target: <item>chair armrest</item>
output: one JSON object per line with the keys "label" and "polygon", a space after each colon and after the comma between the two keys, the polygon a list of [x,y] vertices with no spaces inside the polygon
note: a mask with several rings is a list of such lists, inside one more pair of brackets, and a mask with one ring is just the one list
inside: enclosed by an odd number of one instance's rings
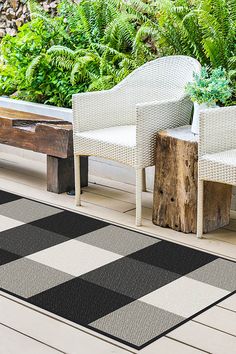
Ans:
{"label": "chair armrest", "polygon": [[112,90],[97,91],[95,92],[81,93],[73,95],[73,113],[74,133],[79,132],[99,129],[122,125],[135,124],[135,105],[132,101],[132,99],[127,93],[117,89],[110,89]]}
{"label": "chair armrest", "polygon": [[169,129],[190,124],[193,105],[188,96],[184,95],[178,99],[140,104],[136,105],[136,113],[137,111],[136,121],[137,129],[136,127],[137,155],[137,163],[138,167],[144,167],[151,166],[155,164],[156,135],[158,131]]}
{"label": "chair armrest", "polygon": [[208,109],[205,110],[200,113],[199,138],[199,157],[200,157],[206,154],[215,153],[227,150],[236,149],[236,106],[227,107]]}

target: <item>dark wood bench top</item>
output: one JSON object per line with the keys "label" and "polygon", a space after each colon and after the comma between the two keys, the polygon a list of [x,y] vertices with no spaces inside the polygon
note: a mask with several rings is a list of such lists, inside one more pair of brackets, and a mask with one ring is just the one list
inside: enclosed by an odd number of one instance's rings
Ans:
{"label": "dark wood bench top", "polygon": [[54,117],[39,115],[40,114],[31,113],[23,111],[16,110],[2,107],[0,107],[0,118],[6,118],[9,120],[26,120],[38,122],[53,121],[60,121],[60,119]]}
{"label": "dark wood bench top", "polygon": [[65,158],[73,156],[73,135],[72,124],[63,120],[48,116],[44,116],[37,114],[13,110],[0,107],[0,143],[26,149],[56,157]]}

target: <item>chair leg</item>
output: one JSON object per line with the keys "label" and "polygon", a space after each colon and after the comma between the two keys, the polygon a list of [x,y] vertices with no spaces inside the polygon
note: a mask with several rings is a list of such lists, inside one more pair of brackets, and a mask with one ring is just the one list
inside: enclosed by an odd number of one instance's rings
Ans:
{"label": "chair leg", "polygon": [[80,173],[80,157],[79,155],[75,155],[74,161],[75,163],[75,196],[76,206],[80,206],[81,204],[81,190]]}
{"label": "chair leg", "polygon": [[204,182],[203,180],[199,180],[198,183],[198,193],[197,210],[197,236],[198,238],[202,238],[203,234],[203,220],[204,196]]}
{"label": "chair leg", "polygon": [[142,170],[142,191],[145,192],[146,192],[146,171],[144,167]]}
{"label": "chair leg", "polygon": [[136,172],[136,226],[141,226],[142,224],[142,186],[143,174],[142,169],[137,169]]}

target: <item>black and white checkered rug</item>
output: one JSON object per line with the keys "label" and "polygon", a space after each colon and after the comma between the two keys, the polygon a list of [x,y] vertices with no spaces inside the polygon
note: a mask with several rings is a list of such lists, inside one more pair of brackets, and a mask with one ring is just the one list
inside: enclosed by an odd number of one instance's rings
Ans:
{"label": "black and white checkered rug", "polygon": [[114,226],[108,223],[46,205],[1,191],[0,196],[0,288],[5,291],[43,309],[135,348],[140,349],[176,327],[227,297],[236,290],[236,263],[203,252]]}

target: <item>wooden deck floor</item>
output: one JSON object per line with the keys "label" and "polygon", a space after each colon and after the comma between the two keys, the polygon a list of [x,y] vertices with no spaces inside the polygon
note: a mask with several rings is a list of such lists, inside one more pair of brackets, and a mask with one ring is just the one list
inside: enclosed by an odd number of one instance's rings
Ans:
{"label": "wooden deck floor", "polygon": [[[35,308],[30,308],[17,299],[0,292],[0,354],[39,354],[64,353],[73,354],[116,354],[135,353],[136,351],[127,347],[118,345],[116,342],[86,330],[79,326],[72,326],[68,321],[62,321],[55,316],[50,316],[43,311],[39,311]],[[97,178],[90,176],[91,182],[82,195],[83,206],[78,208],[74,207],[74,199],[65,194],[59,195],[46,192],[45,165],[38,161],[30,161],[21,157],[14,158],[6,153],[0,153],[0,188],[4,190],[18,194],[64,208],[97,217],[133,229],[137,229],[134,225],[135,203],[134,187]],[[236,353],[236,294],[202,314],[140,351],[141,354],[194,354],[207,353],[232,354]],[[236,260],[236,212],[232,212],[231,224],[225,228],[212,233],[202,240],[196,239],[195,235],[187,235],[170,230],[154,226],[151,221],[152,193],[144,193],[143,204],[144,224],[138,230],[160,238],[183,244],[231,259]]]}

